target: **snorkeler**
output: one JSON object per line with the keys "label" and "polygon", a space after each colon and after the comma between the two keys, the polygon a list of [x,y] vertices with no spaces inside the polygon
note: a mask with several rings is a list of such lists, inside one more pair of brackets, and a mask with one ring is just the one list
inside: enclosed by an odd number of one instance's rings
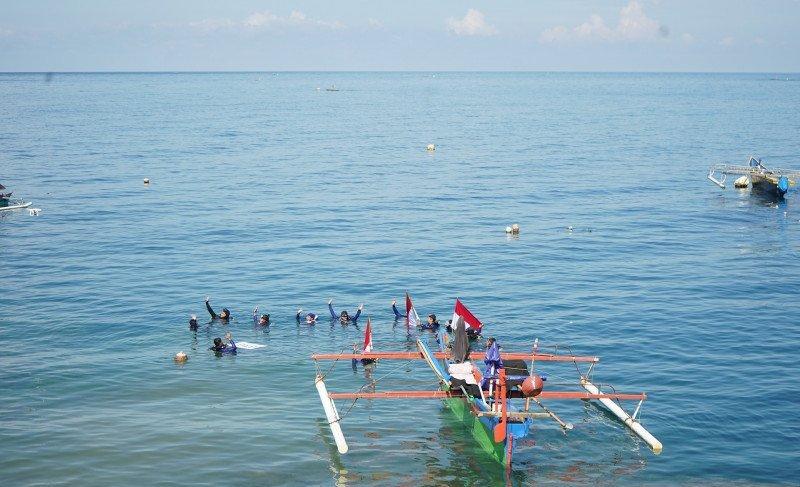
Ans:
{"label": "snorkeler", "polygon": [[[307,313],[305,316],[305,320],[306,324],[310,325],[314,325],[315,324],[317,319],[317,315],[314,313]],[[301,322],[301,314],[303,310],[302,311],[302,308],[297,310],[296,316],[296,320],[298,324]]]}
{"label": "snorkeler", "polygon": [[253,311],[252,318],[255,326],[262,326],[262,327],[270,325],[270,314],[263,314],[258,318],[258,306],[256,306]]}
{"label": "snorkeler", "polygon": [[210,315],[212,320],[218,319],[221,321],[225,322],[229,321],[230,317],[230,312],[227,308],[223,308],[219,315],[216,314],[212,308],[209,302],[211,297],[206,296],[205,303],[207,310]]}
{"label": "snorkeler", "polygon": [[395,298],[392,302],[392,309],[394,313],[396,319],[406,318],[408,314],[401,314],[398,310],[396,306],[396,300]]}
{"label": "snorkeler", "polygon": [[198,329],[198,324],[196,315],[192,314],[190,319],[189,322],[189,329],[192,331],[197,331]]}
{"label": "snorkeler", "polygon": [[356,313],[354,317],[350,317],[347,311],[343,310],[341,314],[337,314],[334,310],[332,304],[333,300],[329,299],[328,305],[329,311],[333,320],[338,319],[341,324],[356,323],[360,315],[363,308],[363,303],[358,308]]}
{"label": "snorkeler", "polygon": [[421,324],[420,327],[424,329],[434,330],[438,329],[440,325],[437,319],[435,314],[429,314],[427,318],[427,323]]}
{"label": "snorkeler", "polygon": [[237,350],[236,344],[231,338],[229,344],[223,343],[222,339],[218,337],[213,339],[214,345],[208,349],[215,352],[214,353],[218,355],[225,354],[236,354]]}

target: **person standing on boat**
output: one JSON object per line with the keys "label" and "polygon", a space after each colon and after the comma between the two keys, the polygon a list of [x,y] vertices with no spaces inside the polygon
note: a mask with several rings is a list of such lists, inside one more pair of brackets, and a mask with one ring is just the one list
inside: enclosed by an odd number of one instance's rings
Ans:
{"label": "person standing on boat", "polygon": [[230,319],[230,312],[227,308],[223,308],[220,314],[218,316],[212,308],[209,302],[211,298],[207,296],[205,299],[205,303],[207,310],[210,315],[212,320],[219,320],[223,322],[223,323],[227,323]]}
{"label": "person standing on boat", "polygon": [[333,299],[329,299],[328,304],[329,311],[333,320],[339,320],[341,324],[345,325],[351,323],[355,324],[360,316],[361,312],[363,308],[363,303],[358,308],[355,317],[350,317],[347,311],[343,310],[341,314],[337,314],[334,310],[332,305]]}
{"label": "person standing on boat", "polygon": [[252,317],[254,325],[257,326],[265,327],[270,325],[270,314],[263,314],[258,318],[258,306],[256,306],[253,311]]}
{"label": "person standing on boat", "polygon": [[[307,325],[312,325],[316,324],[317,316],[315,313],[307,313],[304,318]],[[296,320],[299,325],[301,321],[301,313],[303,312],[302,308],[297,310],[296,316]]]}

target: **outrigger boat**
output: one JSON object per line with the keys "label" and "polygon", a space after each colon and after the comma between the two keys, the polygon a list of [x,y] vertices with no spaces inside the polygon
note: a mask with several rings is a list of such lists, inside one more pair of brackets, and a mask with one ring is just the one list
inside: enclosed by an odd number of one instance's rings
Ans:
{"label": "outrigger boat", "polygon": [[[593,382],[592,373],[600,358],[593,356],[579,356],[554,353],[539,353],[537,338],[532,352],[500,352],[496,343],[491,343],[485,352],[486,370],[482,377],[476,365],[469,358],[469,347],[463,323],[461,318],[456,325],[452,350],[445,349],[441,337],[438,341],[440,350],[434,354],[420,338],[416,342],[417,351],[397,352],[383,352],[365,351],[361,353],[315,354],[311,356],[317,365],[316,386],[326,417],[339,452],[344,455],[349,449],[341,427],[341,419],[334,400],[353,400],[353,406],[358,399],[441,400],[471,432],[482,449],[503,466],[510,468],[517,441],[530,435],[534,419],[548,419],[555,421],[565,433],[573,428],[572,424],[565,422],[544,403],[550,401],[573,400],[597,401],[647,444],[656,455],[662,452],[662,444],[642,426],[637,417],[647,397],[645,393],[620,393]],[[328,392],[318,362],[325,360],[425,360],[438,382],[438,390],[359,391],[350,393]],[[580,373],[576,384],[584,391],[543,391],[547,375],[534,373],[536,363],[551,363],[590,364],[586,373]],[[631,415],[621,407],[621,400],[639,401]],[[521,400],[524,406],[512,405],[514,400]]]}
{"label": "outrigger boat", "polygon": [[6,193],[2,193],[7,188],[0,183],[0,212],[4,211],[8,211],[18,209],[26,208],[31,206],[32,202],[24,202],[21,200],[12,200],[11,197],[13,193],[12,192]]}
{"label": "outrigger boat", "polygon": [[[791,171],[780,169],[770,169],[765,166],[760,159],[750,156],[747,166],[724,164],[716,164],[709,167],[708,179],[721,188],[725,189],[725,182],[728,175],[737,175],[744,176],[749,182],[753,190],[762,192],[782,197],[786,194],[790,187],[796,185],[796,180],[800,178],[800,171]],[[721,180],[717,173],[722,175]]]}

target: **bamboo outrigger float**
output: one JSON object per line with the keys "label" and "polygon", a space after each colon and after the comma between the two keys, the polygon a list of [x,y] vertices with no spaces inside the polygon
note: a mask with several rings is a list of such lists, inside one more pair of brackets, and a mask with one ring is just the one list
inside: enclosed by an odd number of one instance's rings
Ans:
{"label": "bamboo outrigger float", "polygon": [[[334,400],[385,399],[406,400],[441,399],[458,419],[468,427],[483,450],[505,467],[510,468],[517,440],[529,436],[533,420],[548,419],[555,421],[565,433],[573,428],[572,424],[564,421],[543,402],[548,401],[573,400],[596,401],[616,417],[636,435],[644,441],[656,455],[662,452],[662,444],[636,419],[646,398],[646,393],[632,393],[605,392],[590,379],[599,357],[538,353],[538,339],[532,353],[514,353],[500,352],[496,343],[487,348],[484,362],[488,366],[483,376],[465,352],[460,358],[459,335],[464,333],[463,323],[459,323],[452,351],[444,348],[445,339],[438,339],[440,351],[433,353],[424,342],[417,339],[417,352],[386,352],[319,354],[312,355],[312,360],[424,360],[430,367],[438,383],[438,390],[411,390],[340,392],[328,392],[319,366],[315,383],[339,452],[345,454],[349,449],[341,427],[341,418],[334,404]],[[543,391],[547,376],[534,373],[536,362],[561,362],[590,364],[586,374],[580,373],[576,386],[584,389],[573,391]],[[632,415],[620,407],[623,400],[639,401]],[[512,400],[522,400],[522,407],[512,405]]]}
{"label": "bamboo outrigger float", "polygon": [[[747,165],[716,164],[709,167],[708,179],[721,188],[725,189],[725,182],[728,175],[736,175],[745,176],[753,190],[773,195],[782,198],[791,187],[796,185],[796,180],[800,179],[800,171],[793,171],[781,169],[772,169],[765,167],[761,160],[751,155]],[[721,179],[716,173],[722,174]]]}

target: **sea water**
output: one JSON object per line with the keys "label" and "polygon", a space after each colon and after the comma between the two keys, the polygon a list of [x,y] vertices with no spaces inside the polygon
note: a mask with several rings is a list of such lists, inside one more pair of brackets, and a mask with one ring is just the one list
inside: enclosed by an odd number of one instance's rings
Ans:
{"label": "sea water", "polygon": [[[722,161],[743,164],[752,153],[771,166],[800,168],[800,75],[787,74],[410,73],[133,73],[129,74],[0,74],[0,181],[43,212],[37,217],[21,211],[0,216],[0,469],[4,485],[491,485],[495,484],[744,485],[795,484],[800,476],[798,409],[800,322],[800,202],[796,186],[782,202],[707,182],[707,166]],[[543,345],[601,357],[593,378],[622,392],[647,392],[641,421],[665,446],[658,457],[602,410],[580,401],[545,403],[576,427],[565,436],[554,422],[538,421],[531,437],[520,443],[510,477],[491,462],[439,401],[337,401],[351,452],[338,455],[315,390],[313,352],[346,352],[363,339],[364,320],[371,316],[376,350],[413,350],[417,333],[392,320],[391,301],[409,291],[422,317],[432,312],[445,321],[459,296],[506,350],[528,351],[537,336]],[[371,371],[342,362],[319,364],[331,391],[435,389],[435,379],[423,362],[382,361]],[[572,364],[539,364],[550,389],[576,390],[578,371]],[[267,346],[218,359],[207,347],[228,330],[237,339]],[[366,305],[357,327],[330,323],[325,305],[331,297],[337,310]],[[216,308],[231,308],[233,323],[206,325],[205,295]],[[294,313],[299,307],[323,317],[316,326],[296,325]],[[255,329],[249,317],[255,306],[272,316],[269,329]],[[519,238],[507,238],[503,229],[514,222],[522,226]],[[187,330],[192,312],[202,321],[197,334]],[[178,350],[190,355],[184,366],[171,361]]]}

